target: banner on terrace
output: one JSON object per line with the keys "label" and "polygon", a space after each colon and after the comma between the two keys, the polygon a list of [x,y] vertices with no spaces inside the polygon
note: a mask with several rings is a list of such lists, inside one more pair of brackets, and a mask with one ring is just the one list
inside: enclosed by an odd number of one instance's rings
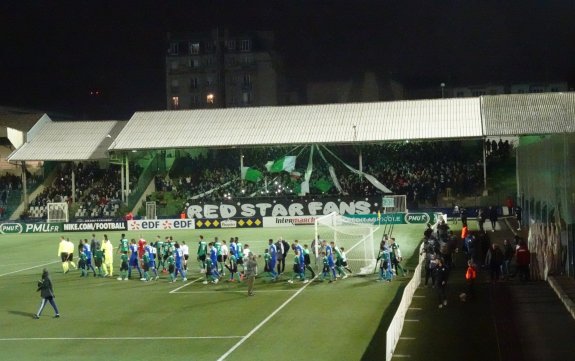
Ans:
{"label": "banner on terrace", "polygon": [[250,218],[255,217],[317,216],[325,215],[335,212],[339,214],[361,215],[374,214],[380,209],[381,197],[308,197],[306,198],[280,198],[276,199],[272,198],[244,198],[240,199],[226,200],[219,202],[206,202],[189,205],[187,209],[187,218],[206,219],[224,219],[240,217]]}

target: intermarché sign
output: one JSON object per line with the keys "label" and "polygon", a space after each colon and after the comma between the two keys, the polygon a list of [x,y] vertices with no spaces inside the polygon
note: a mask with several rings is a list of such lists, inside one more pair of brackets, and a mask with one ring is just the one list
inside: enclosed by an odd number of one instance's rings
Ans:
{"label": "intermarch\u00e9 sign", "polygon": [[5,234],[33,233],[46,233],[61,232],[63,229],[63,223],[21,223],[15,222],[13,223],[4,223],[0,224],[0,233]]}

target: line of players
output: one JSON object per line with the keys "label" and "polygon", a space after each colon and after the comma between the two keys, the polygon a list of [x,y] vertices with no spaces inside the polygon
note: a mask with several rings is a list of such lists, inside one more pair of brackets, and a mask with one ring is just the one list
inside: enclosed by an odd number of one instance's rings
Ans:
{"label": "line of players", "polygon": [[[176,282],[179,274],[182,281],[187,281],[189,249],[185,242],[174,242],[171,236],[162,241],[161,237],[157,236],[155,241],[148,244],[144,238],[128,240],[125,234],[122,235],[116,251],[107,236],[100,242],[93,233],[90,243],[87,239],[79,241],[78,248],[80,277],[87,277],[91,270],[94,277],[113,277],[113,263],[114,253],[120,255],[120,271],[117,280],[126,281],[131,278],[132,270],[138,271],[138,278],[143,281],[159,280],[159,272],[168,272],[170,282]],[[225,240],[221,241],[216,237],[213,242],[207,242],[200,236],[197,253],[200,271],[206,278],[203,283],[216,283],[226,275],[226,268],[230,275],[228,282],[242,281],[244,261],[251,252],[248,244],[243,245],[237,237],[231,238],[229,248]],[[275,244],[271,238],[264,254],[264,272],[275,282],[285,270],[285,260],[290,249],[294,250],[293,267],[293,276],[287,281],[292,284],[296,278],[307,283],[306,270],[311,273],[311,280],[316,276],[313,268],[308,245],[301,246],[297,239],[291,245],[281,238]],[[322,281],[327,278],[332,282],[340,277],[344,279],[348,277],[346,270],[351,273],[343,247],[337,248],[334,242],[319,241],[314,264],[322,264],[322,271],[318,280]],[[64,274],[76,267],[73,261],[74,246],[72,242],[62,236],[58,252],[61,257]],[[238,272],[238,266],[242,268],[242,272]],[[315,248],[314,240],[311,248]]]}
{"label": "line of players", "polygon": [[380,247],[376,262],[376,269],[379,263],[379,276],[378,281],[382,281],[391,282],[394,275],[399,275],[399,271],[401,271],[403,277],[408,275],[408,270],[403,268],[400,263],[402,259],[401,251],[395,239],[384,234],[380,243]]}

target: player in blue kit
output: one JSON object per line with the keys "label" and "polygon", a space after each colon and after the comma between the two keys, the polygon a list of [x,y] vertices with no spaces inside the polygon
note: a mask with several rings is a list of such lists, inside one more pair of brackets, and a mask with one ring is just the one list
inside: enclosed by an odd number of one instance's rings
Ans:
{"label": "player in blue kit", "polygon": [[92,264],[92,253],[91,246],[87,239],[84,239],[83,251],[86,256],[86,272],[87,272],[91,269],[93,273],[93,276],[96,277],[96,272]]}
{"label": "player in blue kit", "polygon": [[131,274],[132,268],[136,268],[138,270],[139,274],[139,278],[140,280],[144,280],[140,266],[138,256],[138,246],[135,239],[132,239],[130,244],[129,247],[129,252],[130,254],[128,272],[128,279],[132,278],[131,277]]}
{"label": "player in blue kit", "polygon": [[208,245],[208,250],[209,258],[211,261],[211,266],[212,270],[211,271],[212,277],[220,279],[220,274],[218,270],[218,263],[217,250],[215,246],[214,247],[214,243],[210,242]]}
{"label": "player in blue kit", "polygon": [[[154,275],[153,279],[158,280],[159,278],[158,272],[156,266],[156,248],[152,245],[146,245],[144,248],[144,256],[148,253],[147,265],[149,270],[153,271]],[[143,260],[145,264],[147,260],[143,256]]]}
{"label": "player in blue kit", "polygon": [[332,279],[329,281],[331,282],[336,280],[336,276],[335,265],[333,257],[333,250],[331,245],[327,244],[326,240],[323,240],[322,243],[325,253],[325,257],[327,260],[327,264],[332,274]]}
{"label": "player in blue kit", "polygon": [[300,245],[298,240],[295,240],[293,244],[292,245],[292,249],[297,252],[299,259],[299,263],[298,263],[302,269],[301,270],[302,273],[306,272],[305,271],[305,267],[304,250],[302,246]]}
{"label": "player in blue kit", "polygon": [[274,243],[273,239],[269,239],[268,243],[269,243],[268,251],[269,255],[268,270],[272,277],[272,281],[276,281],[278,276],[277,272],[275,270],[277,259],[277,249]]}
{"label": "player in blue kit", "polygon": [[178,273],[178,271],[182,278],[182,281],[187,281],[186,274],[184,270],[183,272],[184,256],[183,251],[180,246],[179,243],[176,242],[174,246],[175,269],[174,271],[173,278],[172,282],[176,282]]}

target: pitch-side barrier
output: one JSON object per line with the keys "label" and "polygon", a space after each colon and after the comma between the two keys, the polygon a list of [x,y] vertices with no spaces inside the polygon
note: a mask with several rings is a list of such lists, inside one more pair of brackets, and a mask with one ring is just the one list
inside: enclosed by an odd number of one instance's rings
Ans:
{"label": "pitch-side barrier", "polygon": [[390,361],[392,359],[393,353],[401,335],[404,323],[406,313],[412,301],[414,294],[421,282],[421,270],[424,258],[426,257],[421,252],[423,245],[423,243],[420,248],[418,264],[414,271],[411,279],[408,283],[404,290],[402,298],[394,316],[390,324],[386,333],[386,361]]}

